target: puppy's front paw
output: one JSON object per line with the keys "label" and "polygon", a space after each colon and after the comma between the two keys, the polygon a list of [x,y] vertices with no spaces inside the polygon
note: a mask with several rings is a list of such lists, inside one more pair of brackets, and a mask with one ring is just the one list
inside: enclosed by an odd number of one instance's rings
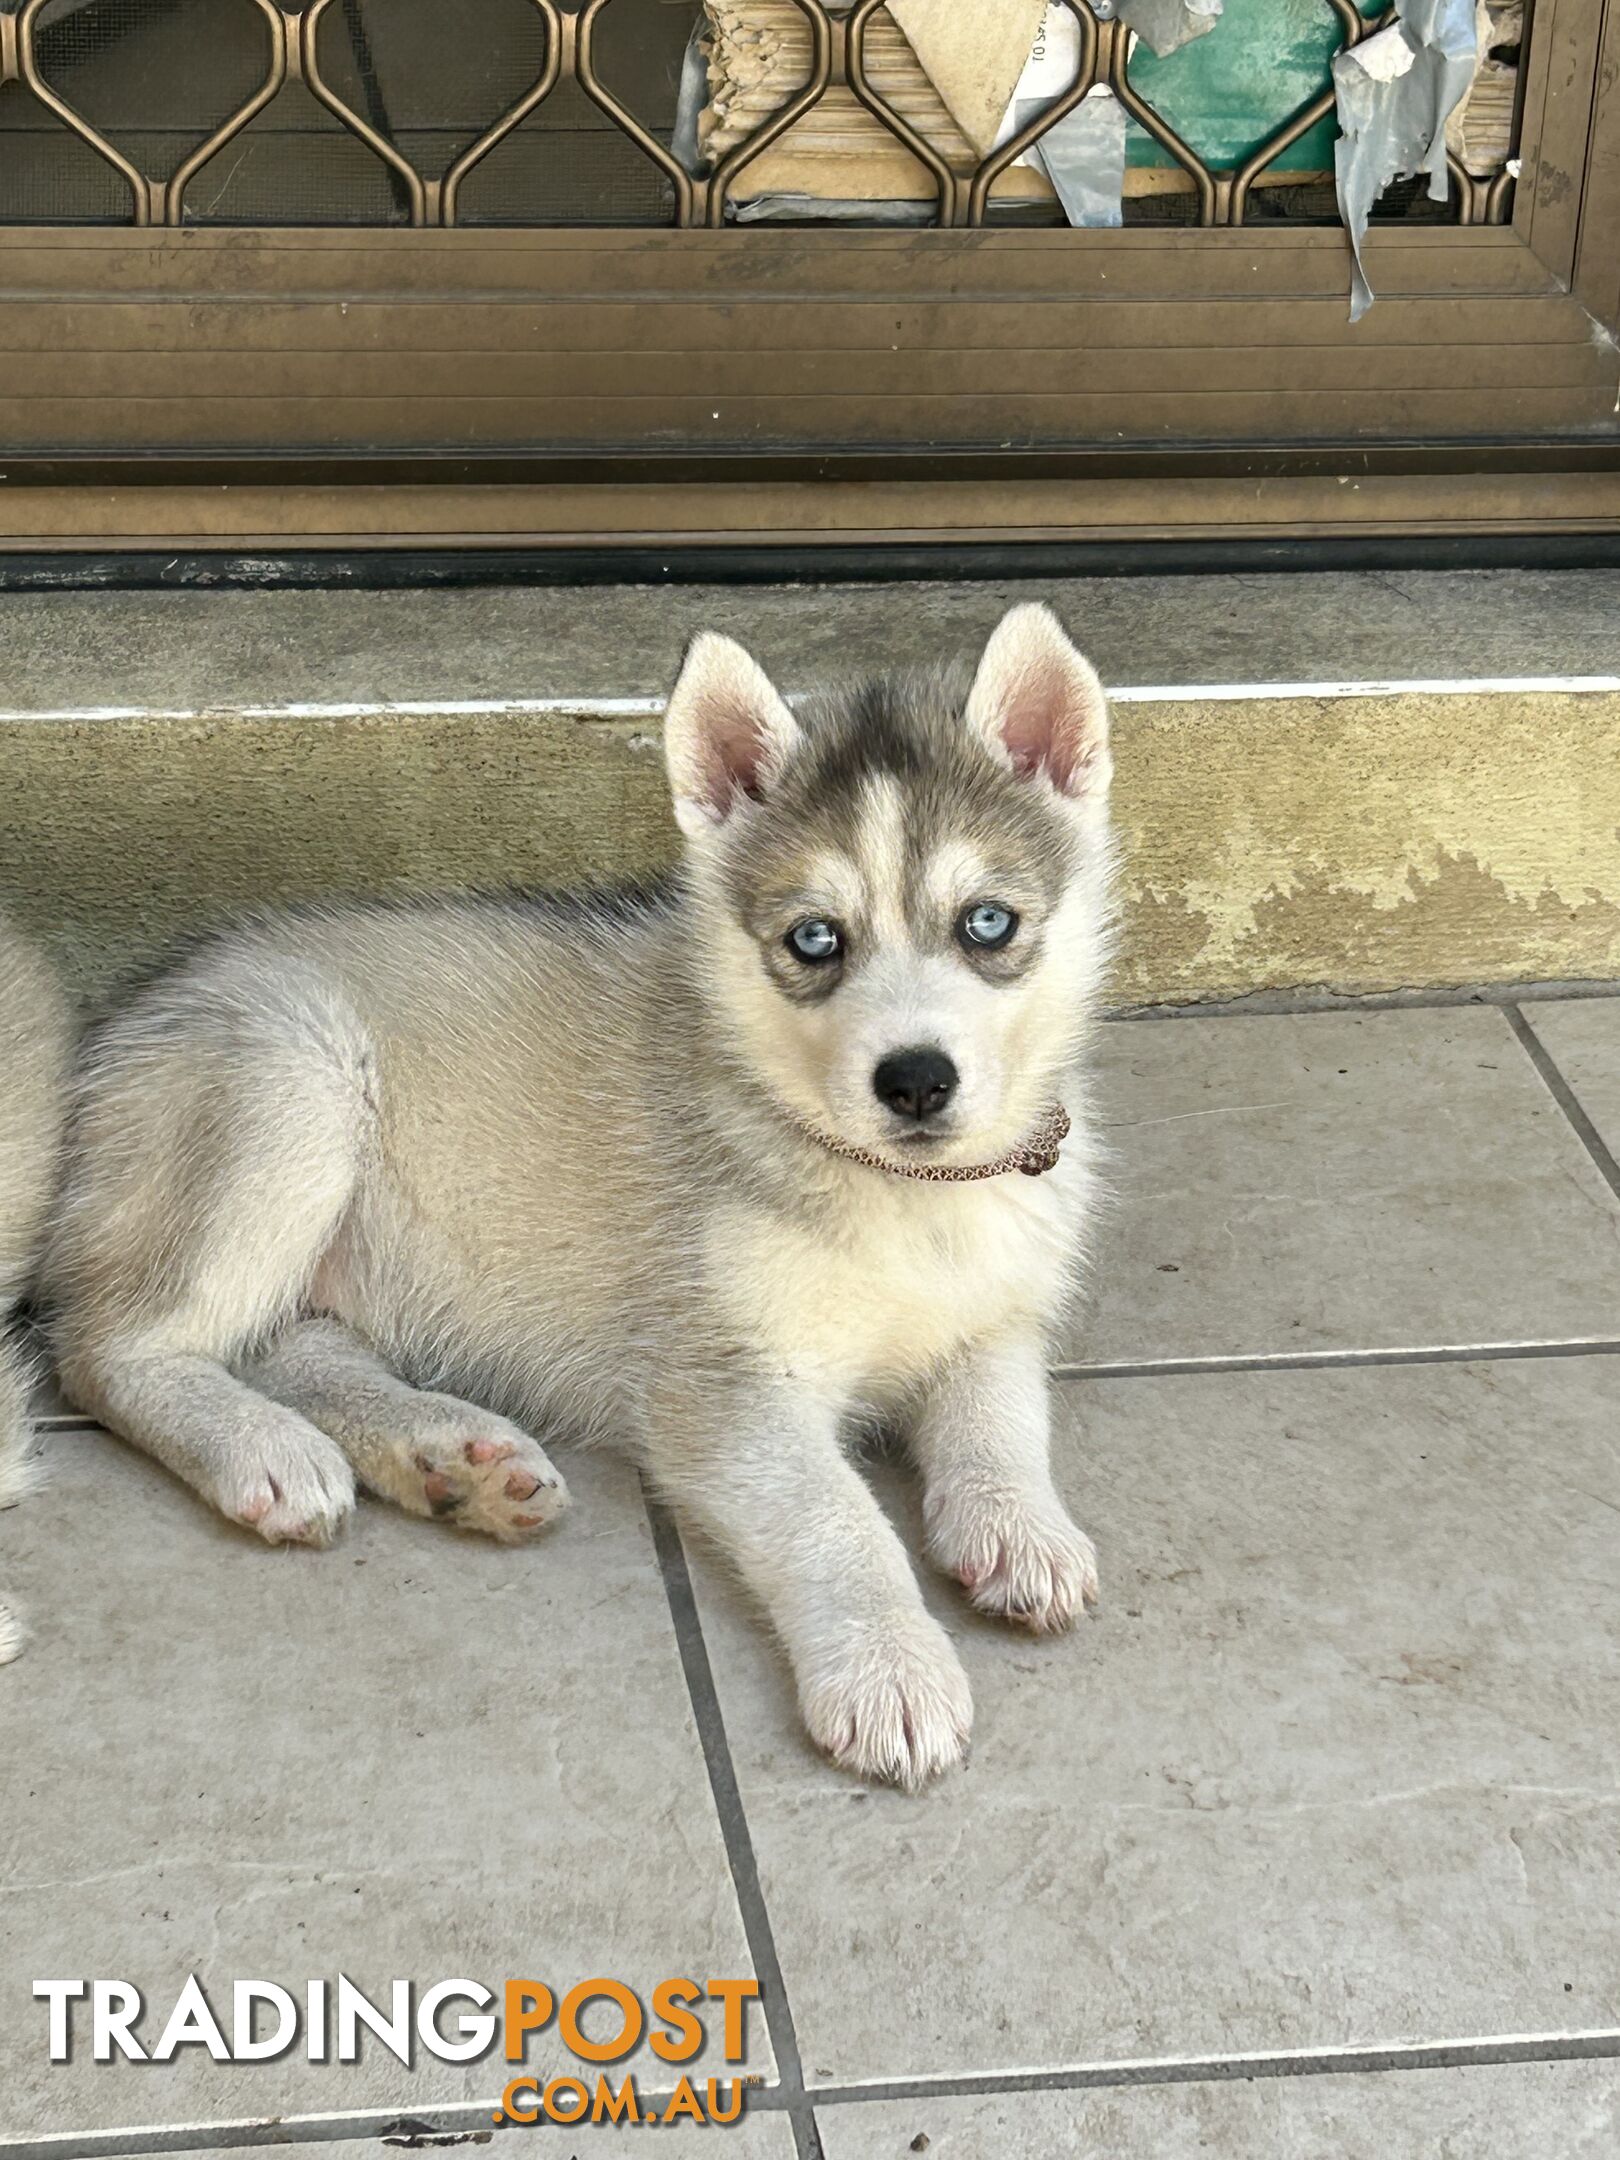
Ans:
{"label": "puppy's front paw", "polygon": [[211,1495],[222,1512],[272,1544],[295,1543],[328,1547],[346,1526],[355,1504],[353,1471],[340,1450],[324,1435],[291,1419],[282,1422],[269,1420],[222,1460]]}
{"label": "puppy's front paw", "polygon": [[1018,1492],[931,1495],[927,1511],[930,1555],[942,1569],[960,1579],[977,1611],[1023,1624],[1038,1633],[1066,1630],[1079,1611],[1095,1609],[1099,1593],[1096,1552],[1054,1495],[1034,1499]]}
{"label": "puppy's front paw", "polygon": [[801,1684],[801,1707],[812,1739],[840,1766],[860,1776],[914,1790],[964,1759],[972,1720],[972,1701],[967,1678],[947,1637],[932,1619],[920,1612],[889,1628],[869,1630]]}

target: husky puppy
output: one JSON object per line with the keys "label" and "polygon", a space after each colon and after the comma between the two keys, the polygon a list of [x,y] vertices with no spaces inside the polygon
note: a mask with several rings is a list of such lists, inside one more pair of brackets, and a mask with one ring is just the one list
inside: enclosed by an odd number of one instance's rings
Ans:
{"label": "husky puppy", "polygon": [[[35,1259],[56,1170],[70,1051],[70,1023],[67,1005],[42,958],[0,917],[0,1509],[12,1505],[32,1484],[27,1412],[31,1375],[11,1318]],[[0,1604],[0,1664],[12,1659],[22,1644],[21,1627]]]}
{"label": "husky puppy", "polygon": [[537,1533],[567,1505],[565,1486],[534,1431],[628,1443],[661,1491],[728,1554],[780,1634],[814,1740],[855,1772],[914,1786],[960,1759],[969,1734],[970,1690],[951,1642],[927,1612],[900,1542],[840,1444],[856,1421],[899,1420],[922,1473],[930,1555],[985,1612],[1056,1630],[1095,1598],[1094,1555],[1055,1491],[1048,1464],[1047,1336],[1069,1290],[1091,1185],[1078,1064],[1106,953],[1110,864],[1106,704],[1096,675],[1044,608],[1022,605],[1001,621],[973,674],[883,680],[792,712],[748,653],[713,634],[694,641],[666,709],[666,758],[686,858],[668,888],[570,898],[516,896],[302,912],[234,931],[137,996],[94,1040],[82,1081],[68,1184],[46,1267],[61,1377],[71,1397],[268,1540],[328,1544],[352,1509],[355,1479],[410,1511],[510,1540]]}

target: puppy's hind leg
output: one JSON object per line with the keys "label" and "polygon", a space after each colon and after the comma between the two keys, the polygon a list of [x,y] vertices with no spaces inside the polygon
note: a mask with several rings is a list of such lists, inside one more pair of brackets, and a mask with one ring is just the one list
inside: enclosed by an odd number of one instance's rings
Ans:
{"label": "puppy's hind leg", "polygon": [[338,1444],[367,1488],[409,1511],[513,1543],[526,1539],[553,1521],[569,1503],[566,1485],[539,1444],[514,1423],[454,1396],[412,1388],[337,1320],[322,1318],[295,1323],[245,1369],[245,1377],[268,1396],[300,1413]]}
{"label": "puppy's hind leg", "polygon": [[359,1023],[312,970],[229,952],[159,988],[107,1032],[87,1073],[68,1186],[45,1265],[61,1383],[71,1399],[165,1464],[228,1516],[273,1542],[329,1543],[353,1507],[353,1475],[342,1451],[307,1419],[245,1386],[230,1365],[294,1313],[350,1202],[371,1138],[370,1050]]}

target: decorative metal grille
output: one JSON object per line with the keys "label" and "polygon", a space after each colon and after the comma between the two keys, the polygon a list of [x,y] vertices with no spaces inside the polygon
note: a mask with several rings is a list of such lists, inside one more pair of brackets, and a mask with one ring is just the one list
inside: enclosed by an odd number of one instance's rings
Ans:
{"label": "decorative metal grille", "polygon": [[[1079,24],[1079,68],[1067,91],[968,171],[954,166],[872,87],[865,58],[869,30],[883,0],[863,0],[837,13],[821,0],[791,0],[809,26],[810,66],[803,86],[707,172],[693,173],[605,81],[601,49],[626,0],[505,0],[526,80],[507,84],[505,108],[459,125],[410,124],[382,109],[368,53],[369,14],[358,0],[33,0],[0,0],[0,222],[46,218],[171,227],[200,222],[345,222],[440,227],[482,222],[664,222],[683,227],[721,226],[754,161],[832,90],[846,91],[933,177],[935,225],[973,228],[986,224],[997,178],[1098,85],[1107,85],[1129,115],[1189,176],[1198,225],[1240,227],[1252,213],[1256,185],[1283,154],[1334,111],[1331,86],[1298,108],[1235,168],[1212,167],[1132,83],[1130,32],[1080,0],[1056,0]],[[206,37],[214,74],[230,85],[227,110],[185,111],[183,63],[163,74],[170,93],[163,123],[124,125],[56,86],[82,54],[160,16],[185,38]],[[526,214],[475,205],[479,176],[496,156],[536,134],[531,124],[573,97],[609,122],[608,142],[596,122],[595,167],[575,171],[573,208],[558,203],[556,183],[531,187]],[[298,171],[256,196],[242,185],[239,165],[255,133],[282,116],[299,136]],[[1451,215],[1462,225],[1506,221],[1513,183],[1509,170],[1477,179],[1451,156]],[[1334,20],[1341,49],[1369,37],[1394,15],[1363,16],[1352,0],[1319,0]],[[446,45],[469,37],[467,0],[434,0]],[[8,187],[4,168],[19,169],[20,111],[27,105],[32,181]]]}

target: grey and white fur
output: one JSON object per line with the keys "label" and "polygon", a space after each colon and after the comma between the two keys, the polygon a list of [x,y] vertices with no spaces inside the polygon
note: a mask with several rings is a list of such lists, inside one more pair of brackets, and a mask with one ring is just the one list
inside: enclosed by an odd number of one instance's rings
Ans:
{"label": "grey and white fur", "polygon": [[[29,1404],[34,1372],[24,1347],[14,1312],[26,1289],[44,1227],[56,1173],[72,1033],[69,1007],[43,957],[0,917],[0,1509],[13,1505],[33,1485],[36,1458],[30,1445]],[[18,1616],[0,1602],[0,1665],[16,1657],[23,1638]]]}
{"label": "grey and white fur", "polygon": [[[929,1556],[986,1612],[1056,1630],[1096,1597],[1094,1554],[1055,1491],[1048,1460],[1047,1347],[1081,1249],[1093,1178],[1080,1066],[1109,941],[1107,708],[1096,676],[1044,608],[1019,606],[995,630],[974,673],[878,681],[792,712],[756,663],[729,639],[697,638],[667,705],[666,756],[685,860],[668,887],[575,899],[513,896],[301,912],[235,930],[144,990],[96,1034],[82,1070],[65,1192],[44,1271],[66,1392],[264,1539],[329,1543],[363,1485],[413,1512],[514,1541],[544,1530],[569,1497],[536,1433],[625,1443],[666,1498],[726,1553],[776,1628],[814,1741],[857,1774],[916,1785],[961,1759],[973,1708],[957,1652],[925,1607],[904,1549],[844,1449],[852,1427],[882,1419],[903,1428],[922,1479]],[[834,1155],[831,1138],[896,1164],[982,1165],[1015,1146],[1059,1099],[1076,1127],[1051,1173],[928,1183]]]}

